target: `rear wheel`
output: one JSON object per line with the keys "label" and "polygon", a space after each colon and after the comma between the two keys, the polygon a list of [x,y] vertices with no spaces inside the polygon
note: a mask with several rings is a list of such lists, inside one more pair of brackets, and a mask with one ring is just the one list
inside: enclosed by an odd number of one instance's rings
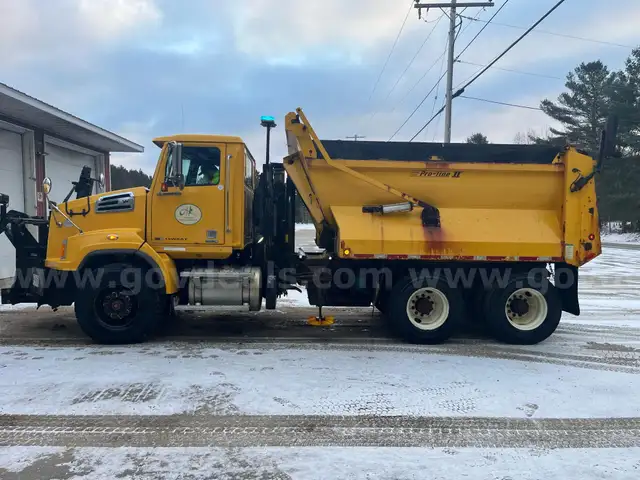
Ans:
{"label": "rear wheel", "polygon": [[400,281],[392,290],[389,305],[390,322],[395,331],[409,342],[423,344],[437,344],[448,340],[455,331],[464,316],[463,301],[459,292],[449,287],[445,281],[440,279],[430,282],[417,282],[407,277]]}
{"label": "rear wheel", "polygon": [[161,295],[156,291],[147,286],[143,282],[131,288],[123,284],[123,271],[130,266],[118,264],[97,268],[92,271],[95,282],[88,282],[80,291],[75,303],[75,311],[78,322],[82,330],[97,343],[108,344],[122,344],[137,343],[147,340],[156,330],[166,305]]}
{"label": "rear wheel", "polygon": [[521,276],[513,279],[503,288],[495,288],[488,295],[485,306],[488,325],[495,338],[506,343],[515,344],[536,344],[548,338],[556,329],[560,321],[562,313],[562,302],[556,289],[546,278],[538,285],[533,285],[528,276]]}

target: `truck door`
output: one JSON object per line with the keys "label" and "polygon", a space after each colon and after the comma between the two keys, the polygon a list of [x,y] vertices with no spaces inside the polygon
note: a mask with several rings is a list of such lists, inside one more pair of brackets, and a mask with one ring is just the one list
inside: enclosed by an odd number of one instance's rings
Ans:
{"label": "truck door", "polygon": [[[177,187],[169,187],[167,192],[153,192],[151,214],[151,245],[205,244],[210,245],[225,245],[225,189],[230,187],[225,183],[226,167],[226,144],[193,144],[185,143],[182,150],[182,170],[185,180],[184,190],[180,191]],[[166,171],[171,168],[171,158],[166,161]],[[173,172],[165,171],[165,177],[171,176]]]}

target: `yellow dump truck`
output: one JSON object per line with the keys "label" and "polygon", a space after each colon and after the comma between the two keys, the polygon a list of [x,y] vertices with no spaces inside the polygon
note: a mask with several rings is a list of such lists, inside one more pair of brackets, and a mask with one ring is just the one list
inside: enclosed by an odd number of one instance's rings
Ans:
{"label": "yellow dump truck", "polygon": [[[254,159],[241,138],[215,135],[178,135],[154,140],[162,150],[150,188],[137,188],[92,195],[93,180],[85,169],[75,187],[76,198],[57,205],[51,201],[47,220],[7,210],[8,199],[3,196],[1,226],[16,248],[16,278],[13,287],[2,292],[3,303],[35,302],[56,307],[74,305],[79,326],[95,341],[103,343],[140,342],[150,337],[176,305],[235,306],[252,310],[275,309],[279,297],[304,284],[312,306],[377,306],[395,331],[411,343],[445,342],[465,319],[485,323],[496,338],[509,343],[534,344],[547,338],[557,327],[563,310],[578,315],[578,268],[601,253],[597,203],[594,177],[608,151],[605,131],[599,162],[570,146],[488,145],[320,141],[301,109],[286,115],[285,126],[289,155],[279,164],[267,160],[258,176]],[[295,198],[303,200],[315,223],[317,249],[310,253],[295,249]],[[261,121],[269,133],[276,122],[266,117]],[[45,194],[53,187],[45,179]]]}

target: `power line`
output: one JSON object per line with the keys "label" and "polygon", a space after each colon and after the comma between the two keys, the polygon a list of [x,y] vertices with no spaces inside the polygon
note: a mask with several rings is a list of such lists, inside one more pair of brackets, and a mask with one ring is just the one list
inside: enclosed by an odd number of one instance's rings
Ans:
{"label": "power line", "polygon": [[[549,75],[512,69],[504,68],[494,66],[490,68],[507,72],[520,74],[534,76],[544,78],[559,80],[565,80],[561,77]],[[457,60],[457,63],[465,64],[480,67],[486,67],[486,64],[482,64],[461,60]]]}
{"label": "power line", "polygon": [[[636,47],[623,44],[589,38],[566,34],[563,34],[546,30],[537,30],[536,33],[572,39],[594,43],[618,47],[632,49]],[[523,30],[526,30],[527,27],[520,26],[497,22],[493,22],[493,25]],[[481,22],[489,22],[487,21],[478,19],[474,19],[471,17],[465,17],[464,18]]]}
{"label": "power line", "polygon": [[[446,76],[446,72],[441,75],[434,86],[418,105],[396,132],[392,135],[388,141],[391,141],[416,113],[418,109],[422,106],[434,89],[438,87],[442,79]],[[398,104],[402,103],[422,81],[437,64],[440,61],[444,58],[447,52],[448,48],[446,45],[443,53],[435,60],[423,75],[405,95]],[[457,32],[458,35],[463,33],[471,24],[469,23]],[[476,15],[476,19],[480,15],[481,11]],[[396,107],[394,107],[391,112],[395,111]],[[448,15],[445,12],[444,15]]]}
{"label": "power line", "polygon": [[[436,118],[436,122],[434,128],[434,132],[432,138],[432,142],[435,142],[435,140],[440,122],[440,121],[442,117],[439,115],[437,115]],[[442,106],[444,109],[445,105],[444,102]],[[427,132],[428,130],[429,126],[428,128],[427,126]]]}
{"label": "power line", "polygon": [[463,98],[471,100],[494,104],[506,106],[519,108],[531,110],[542,111],[542,109],[538,107],[535,107],[517,104],[486,99],[475,97],[460,95],[460,98]]}
{"label": "power line", "polygon": [[[446,47],[441,55],[433,62],[427,70],[413,86],[403,97],[398,104],[402,103],[415,89],[438,63],[442,59],[446,56]],[[395,106],[391,112],[395,111]]]}
{"label": "power line", "polygon": [[[441,81],[439,81],[437,85],[438,85],[436,91],[431,112],[431,116],[434,113],[437,101],[439,96],[440,90]],[[441,63],[440,71],[440,75],[443,73],[444,69],[444,56]],[[428,127],[425,133],[425,138],[428,134]],[[437,132],[437,128],[438,124],[436,124],[436,130]],[[434,138],[435,136],[435,131],[434,133]]]}
{"label": "power line", "polygon": [[529,28],[505,50],[492,61],[463,86],[463,87],[456,92],[453,97],[454,98],[464,93],[464,90],[474,83],[485,73],[491,68],[529,34],[567,0],[559,0],[554,6]]}
{"label": "power line", "polygon": [[[452,98],[455,98],[463,94],[465,90],[476,81],[519,43],[532,31],[539,25],[567,0],[559,0],[554,6],[529,28],[505,50],[470,80],[464,84],[462,88],[455,93]],[[443,106],[412,138],[411,141],[417,137],[434,119],[444,111],[445,107]]]}
{"label": "power line", "polygon": [[[457,61],[468,49],[483,32],[491,23],[494,19],[504,8],[509,2],[511,0],[505,0],[501,7],[497,10],[480,30],[473,38],[463,49],[456,57]],[[476,15],[476,17],[470,19],[475,21],[479,21],[478,16],[480,15]],[[464,18],[469,18],[462,15],[463,12],[459,15]]]}
{"label": "power line", "polygon": [[425,102],[427,99],[440,83],[445,76],[446,76],[446,72],[442,74],[438,80],[423,99],[403,123],[395,132],[389,139],[390,142],[402,129],[410,120]]}
{"label": "power line", "polygon": [[[408,71],[415,61],[435,31],[439,22],[445,15],[441,15],[436,21],[435,19],[435,24],[411,60],[407,66],[398,78],[392,88],[391,88],[383,102],[383,104],[389,99],[391,95],[399,84],[402,79]],[[376,110],[372,115],[370,119],[371,121],[378,114],[380,110]]]}
{"label": "power line", "polygon": [[413,9],[414,0],[411,0],[410,3],[409,8],[399,31],[390,51],[382,68],[374,85],[374,87],[370,95],[369,100],[370,102],[372,98],[384,73],[392,55],[397,45],[401,35],[403,31],[409,16]]}
{"label": "power line", "polygon": [[399,77],[395,83],[385,99],[385,101],[388,99],[409,69],[413,64],[420,53],[434,32],[439,22],[445,15],[441,15],[436,22],[434,26],[429,33],[422,44],[409,63],[405,69]]}
{"label": "power line", "polygon": [[445,110],[447,104],[443,104],[443,105],[436,114],[434,114],[426,124],[410,139],[410,142],[414,140],[417,136],[421,134],[424,129],[428,127],[433,121],[435,119]]}

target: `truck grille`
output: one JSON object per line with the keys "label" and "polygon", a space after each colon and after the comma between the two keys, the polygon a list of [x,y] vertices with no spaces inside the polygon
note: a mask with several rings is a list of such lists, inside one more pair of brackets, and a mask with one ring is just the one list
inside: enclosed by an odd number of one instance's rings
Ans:
{"label": "truck grille", "polygon": [[130,211],[134,210],[134,202],[135,200],[133,192],[128,192],[124,193],[121,193],[103,196],[97,200],[95,209],[96,213],[117,213]]}

